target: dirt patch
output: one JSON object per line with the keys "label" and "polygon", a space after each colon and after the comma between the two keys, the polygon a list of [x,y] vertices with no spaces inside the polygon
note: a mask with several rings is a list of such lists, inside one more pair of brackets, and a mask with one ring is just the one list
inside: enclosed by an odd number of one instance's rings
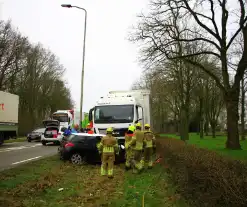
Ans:
{"label": "dirt patch", "polygon": [[16,186],[15,188],[5,191],[1,191],[0,204],[4,202],[4,206],[24,206],[22,202],[23,200],[27,195],[31,197],[36,195],[42,192],[46,191],[47,188],[50,188],[54,186],[60,182],[61,178],[66,172],[70,167],[68,164],[61,164],[61,165],[54,168],[42,175],[39,179],[30,181]]}

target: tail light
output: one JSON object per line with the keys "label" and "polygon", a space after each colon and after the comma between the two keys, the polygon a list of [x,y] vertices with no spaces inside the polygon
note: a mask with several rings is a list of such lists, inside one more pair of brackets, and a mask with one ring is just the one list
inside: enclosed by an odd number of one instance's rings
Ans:
{"label": "tail light", "polygon": [[65,144],[65,147],[73,147],[75,145],[73,143],[69,142]]}
{"label": "tail light", "polygon": [[61,135],[60,131],[58,134],[59,135]]}

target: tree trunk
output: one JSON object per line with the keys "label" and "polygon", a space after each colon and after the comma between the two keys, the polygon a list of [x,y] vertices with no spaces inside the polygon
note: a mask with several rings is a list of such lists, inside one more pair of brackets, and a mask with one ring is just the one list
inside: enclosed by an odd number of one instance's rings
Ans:
{"label": "tree trunk", "polygon": [[180,136],[181,132],[181,114],[179,118],[179,119],[177,123],[178,123],[178,129],[176,135],[179,136]]}
{"label": "tree trunk", "polygon": [[204,126],[203,111],[203,100],[201,97],[199,101],[200,103],[200,138],[203,139],[204,137]]}
{"label": "tree trunk", "polygon": [[238,110],[239,100],[240,87],[239,87],[235,89],[230,89],[232,90],[226,93],[225,94],[225,99],[227,114],[227,135],[226,148],[229,149],[241,149],[240,143],[239,140],[239,132],[238,128],[239,114]]}
{"label": "tree trunk", "polygon": [[244,77],[241,81],[241,140],[245,140],[245,94],[244,81]]}
{"label": "tree trunk", "polygon": [[216,121],[211,121],[210,124],[212,132],[212,137],[215,138],[216,138]]}
{"label": "tree trunk", "polygon": [[204,126],[205,136],[210,136],[208,135],[209,129],[209,124],[207,118],[206,119]]}
{"label": "tree trunk", "polygon": [[189,122],[188,118],[188,114],[186,109],[187,108],[183,107],[181,109],[181,117],[180,121],[181,119],[180,126],[180,136],[181,140],[189,140],[189,129],[188,131],[189,126],[188,122]]}

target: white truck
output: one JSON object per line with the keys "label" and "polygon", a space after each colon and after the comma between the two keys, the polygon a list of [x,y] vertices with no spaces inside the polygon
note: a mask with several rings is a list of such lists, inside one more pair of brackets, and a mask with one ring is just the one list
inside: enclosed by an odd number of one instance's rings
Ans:
{"label": "white truck", "polygon": [[61,128],[64,127],[68,128],[70,126],[71,128],[74,120],[74,110],[72,109],[70,110],[59,110],[53,113],[52,115],[52,119],[57,120],[60,122],[60,126]]}
{"label": "white truck", "polygon": [[[78,124],[80,127],[80,112],[81,111],[72,109],[70,110],[59,110],[53,113],[52,115],[52,119],[57,120],[60,122],[60,127],[64,127],[68,128],[70,126],[71,128],[73,124]],[[82,115],[82,120],[84,120],[84,119],[87,114],[83,112]]]}
{"label": "white truck", "polygon": [[73,109],[71,110],[59,110],[53,113],[52,115],[52,119],[46,120],[43,121],[44,127],[46,128],[44,133],[41,137],[41,142],[44,146],[48,143],[50,142],[57,143],[57,144],[60,143],[63,137],[62,127],[68,128],[70,126],[71,128],[74,121],[74,111]]}
{"label": "white truck", "polygon": [[114,136],[121,140],[124,139],[125,134],[129,126],[139,122],[143,125],[146,124],[150,124],[150,90],[132,90],[130,91],[110,91],[108,95],[99,99],[94,107],[90,110],[89,115],[89,120],[92,126],[95,133],[100,134],[106,134],[106,130],[109,126],[114,128]]}
{"label": "white truck", "polygon": [[[78,124],[80,127],[80,113],[78,110],[76,111],[73,109],[69,110],[58,110],[52,114],[52,119],[50,120],[44,120],[43,123],[45,127],[46,128],[44,133],[41,137],[41,142],[44,146],[45,145],[50,142],[56,143],[60,143],[63,138],[63,135],[62,128],[68,128],[68,127],[72,128],[73,124]],[[82,117],[84,120],[86,113],[81,114],[83,115]]]}
{"label": "white truck", "polygon": [[19,100],[19,96],[2,91],[0,91],[0,145],[3,144],[4,140],[7,140],[11,138],[16,138],[18,134],[18,118]]}

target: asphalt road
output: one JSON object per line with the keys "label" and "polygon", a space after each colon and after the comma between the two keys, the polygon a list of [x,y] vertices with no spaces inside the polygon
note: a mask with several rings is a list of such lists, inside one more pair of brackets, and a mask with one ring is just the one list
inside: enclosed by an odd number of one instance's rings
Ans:
{"label": "asphalt road", "polygon": [[58,152],[58,146],[56,145],[51,144],[46,146],[44,146],[39,142],[30,142],[32,143],[24,142],[17,142],[15,143],[7,143],[0,146],[0,171],[20,165],[29,162],[40,159],[41,158],[54,155]]}

